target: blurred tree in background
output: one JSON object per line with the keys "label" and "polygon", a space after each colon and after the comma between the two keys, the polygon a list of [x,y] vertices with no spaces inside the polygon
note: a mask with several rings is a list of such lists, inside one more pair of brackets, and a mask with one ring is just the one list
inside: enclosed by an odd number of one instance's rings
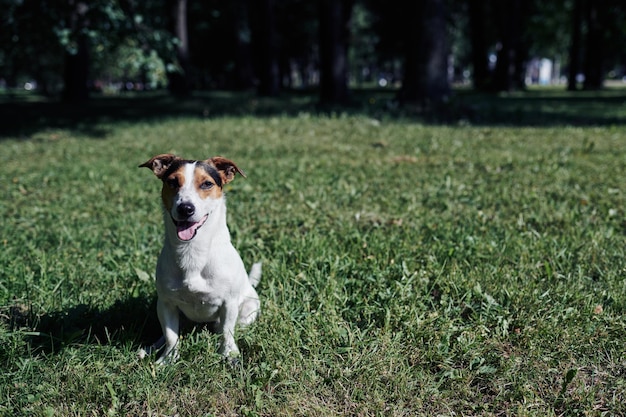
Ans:
{"label": "blurred tree in background", "polygon": [[255,90],[262,95],[276,96],[284,89],[317,89],[322,103],[346,103],[351,87],[397,88],[399,102],[427,103],[445,101],[453,84],[467,84],[484,91],[506,91],[523,89],[530,83],[558,83],[571,90],[603,88],[606,78],[620,79],[626,75],[626,3],[622,0],[509,0],[426,0],[411,3],[377,0],[306,1],[302,0],[235,0],[227,2],[216,0],[0,0],[2,10],[0,38],[0,83],[3,88],[26,87],[70,101],[86,100],[91,92],[112,92],[166,88],[178,96],[205,89]]}
{"label": "blurred tree in background", "polygon": [[319,19],[320,95],[322,103],[345,103],[348,99],[348,72],[347,53],[350,30],[349,26],[354,0],[319,0]]}

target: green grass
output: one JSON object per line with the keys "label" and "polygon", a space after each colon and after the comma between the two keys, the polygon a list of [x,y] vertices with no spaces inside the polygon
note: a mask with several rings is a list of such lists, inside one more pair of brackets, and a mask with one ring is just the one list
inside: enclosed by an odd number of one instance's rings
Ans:
{"label": "green grass", "polygon": [[[0,144],[0,366],[0,415],[49,416],[125,415],[152,416],[190,415],[293,416],[433,416],[437,415],[594,416],[626,414],[626,126],[626,111],[615,93],[579,102],[571,95],[562,100],[537,100],[535,91],[519,97],[490,98],[460,95],[483,116],[446,125],[385,116],[377,108],[316,116],[303,97],[298,112],[273,110],[255,113],[248,108],[212,116],[200,99],[185,109],[138,117],[117,114],[86,111],[85,121],[61,122],[42,116],[4,132]],[[136,165],[161,152],[173,152],[193,159],[221,155],[232,158],[249,176],[233,182],[228,191],[229,221],[233,240],[247,265],[263,259],[264,273],[259,289],[264,311],[256,324],[238,333],[243,365],[233,370],[216,355],[216,337],[201,326],[186,325],[178,364],[162,367],[135,358],[137,348],[159,336],[152,276],[162,237],[158,180]]]}

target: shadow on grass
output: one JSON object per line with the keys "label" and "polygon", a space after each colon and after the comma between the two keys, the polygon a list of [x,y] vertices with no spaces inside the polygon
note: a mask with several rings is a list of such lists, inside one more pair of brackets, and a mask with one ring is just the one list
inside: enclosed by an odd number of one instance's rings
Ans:
{"label": "shadow on grass", "polygon": [[261,98],[250,92],[199,92],[188,98],[178,99],[161,92],[155,92],[113,97],[98,96],[83,104],[65,104],[29,96],[0,98],[0,139],[11,137],[30,139],[38,132],[53,129],[68,129],[95,139],[105,139],[109,132],[106,126],[115,123],[156,122],[164,119],[184,117],[211,118],[226,116],[247,116],[266,117],[280,115],[296,115],[300,113],[325,114],[337,113],[356,114],[376,118],[389,118],[435,124],[458,124],[504,126],[582,126],[626,124],[626,88],[613,88],[598,92],[568,92],[552,89],[506,94],[486,94],[465,90],[458,90],[449,102],[437,107],[425,106],[398,106],[394,101],[395,91],[388,89],[367,89],[351,90],[351,104],[334,107],[320,107],[315,93],[308,91],[285,92],[279,98]]}
{"label": "shadow on grass", "polygon": [[105,126],[114,123],[156,122],[167,119],[186,117],[205,119],[224,116],[268,116],[282,114],[294,115],[302,111],[314,110],[316,104],[311,104],[312,95],[306,94],[290,94],[280,98],[258,98],[252,93],[227,93],[221,92],[199,93],[187,98],[176,98],[160,92],[151,92],[142,94],[110,97],[100,96],[80,104],[70,104],[44,99],[23,98],[11,100],[0,100],[0,139],[11,137],[30,139],[38,132],[56,129],[67,129],[97,139],[105,139],[109,133]]}
{"label": "shadow on grass", "polygon": [[543,126],[547,127],[556,126],[599,126],[622,125],[626,124],[626,88],[613,88],[602,91],[589,91],[569,92],[551,89],[547,90],[534,90],[523,92],[494,95],[482,94],[471,92],[461,92],[457,97],[471,109],[470,123],[477,125],[514,126]]}
{"label": "shadow on grass", "polygon": [[156,313],[156,299],[130,298],[125,300],[117,302],[109,308],[101,310],[85,305],[81,305],[62,311],[58,311],[38,315],[25,306],[15,305],[1,315],[11,330],[19,330],[30,347],[31,353],[55,354],[72,345],[96,344],[117,345],[122,346],[130,343],[138,348],[143,345],[152,343],[161,336],[161,332]]}
{"label": "shadow on grass", "polygon": [[[39,354],[54,355],[71,346],[91,345],[132,346],[134,350],[153,344],[163,335],[156,311],[156,296],[149,298],[136,297],[117,302],[109,308],[99,309],[82,304],[65,310],[41,314],[37,314],[24,305],[14,305],[0,311],[0,318],[12,332],[19,334],[30,348],[24,354],[30,356]],[[215,332],[210,323],[195,323],[180,314],[180,333],[182,337],[197,329]]]}

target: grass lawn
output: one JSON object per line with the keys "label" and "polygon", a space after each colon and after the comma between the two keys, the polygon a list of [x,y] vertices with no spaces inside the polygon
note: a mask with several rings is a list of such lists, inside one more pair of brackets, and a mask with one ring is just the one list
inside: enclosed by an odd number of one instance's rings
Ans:
{"label": "grass lawn", "polygon": [[[81,108],[37,102],[2,103],[4,126],[0,131],[0,416],[283,416],[583,416],[626,415],[626,94],[623,90],[594,96],[532,93],[495,98],[460,93],[449,121],[387,113],[385,99],[364,94],[364,106],[324,115],[317,114],[305,95],[292,97],[288,104],[216,95],[175,104],[171,99],[102,99]],[[233,160],[249,175],[228,185],[229,227],[246,265],[262,259],[265,271],[258,289],[264,309],[258,322],[237,334],[242,366],[231,369],[216,353],[217,337],[201,326],[186,325],[178,364],[159,367],[136,358],[136,349],[161,335],[155,311],[154,269],[162,238],[158,179],[137,165],[164,151],[198,159],[220,154]]]}

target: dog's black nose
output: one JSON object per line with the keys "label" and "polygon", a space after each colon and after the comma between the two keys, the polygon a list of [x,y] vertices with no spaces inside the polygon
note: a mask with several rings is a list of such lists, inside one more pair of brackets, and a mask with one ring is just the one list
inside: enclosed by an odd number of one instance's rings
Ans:
{"label": "dog's black nose", "polygon": [[195,208],[193,204],[189,203],[182,203],[177,207],[177,211],[180,216],[186,218],[187,218],[193,215],[195,211]]}

